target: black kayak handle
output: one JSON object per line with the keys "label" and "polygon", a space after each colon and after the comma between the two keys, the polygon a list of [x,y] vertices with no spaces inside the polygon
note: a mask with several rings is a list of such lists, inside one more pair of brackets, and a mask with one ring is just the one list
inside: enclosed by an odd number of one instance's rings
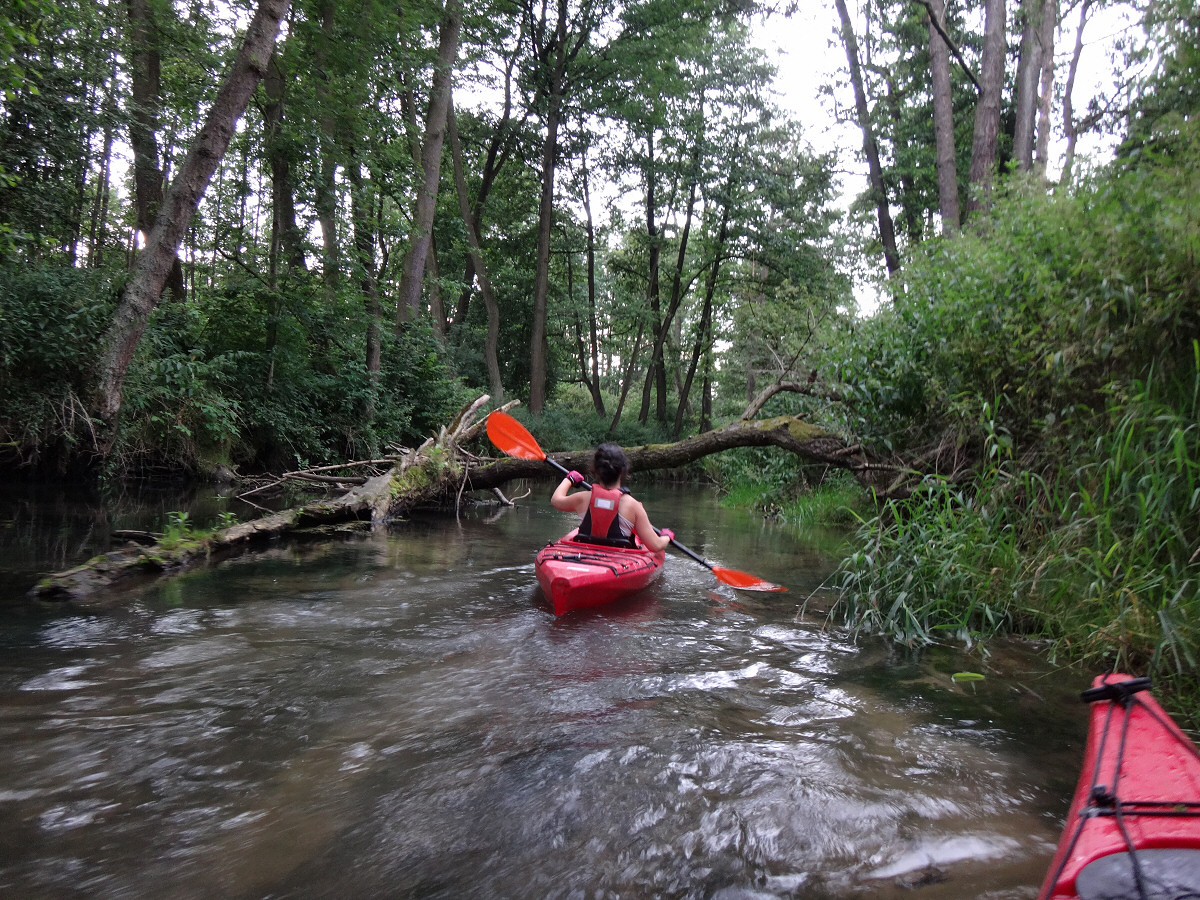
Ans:
{"label": "black kayak handle", "polygon": [[1151,689],[1152,683],[1150,677],[1138,677],[1118,682],[1108,683],[1083,691],[1080,696],[1083,701],[1089,703],[1105,700],[1115,701],[1123,706],[1127,705],[1132,697],[1139,692]]}

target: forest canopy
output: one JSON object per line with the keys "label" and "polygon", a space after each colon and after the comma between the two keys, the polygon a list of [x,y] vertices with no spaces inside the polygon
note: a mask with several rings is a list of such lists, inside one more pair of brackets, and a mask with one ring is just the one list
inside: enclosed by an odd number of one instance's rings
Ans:
{"label": "forest canopy", "polygon": [[238,78],[235,56],[248,42],[246,27],[271,4],[80,3],[43,1],[13,8],[5,22],[21,63],[8,68],[0,150],[4,311],[0,373],[7,397],[0,436],[16,461],[62,470],[101,459],[129,471],[164,465],[201,471],[221,462],[259,468],[374,454],[429,432],[472,391],[525,398],[535,415],[553,398],[578,398],[611,423],[676,435],[710,422],[722,359],[716,334],[747,348],[735,381],[755,381],[789,351],[779,328],[793,315],[809,329],[846,315],[852,304],[834,208],[834,158],[811,151],[803,132],[769,100],[772,69],[750,40],[749,12],[709,2],[498,4],[467,9],[458,4],[280,3],[278,36],[246,83],[253,89],[242,111],[224,111],[231,132],[192,208],[172,203],[194,177],[189,165],[218,112],[215,99]]}

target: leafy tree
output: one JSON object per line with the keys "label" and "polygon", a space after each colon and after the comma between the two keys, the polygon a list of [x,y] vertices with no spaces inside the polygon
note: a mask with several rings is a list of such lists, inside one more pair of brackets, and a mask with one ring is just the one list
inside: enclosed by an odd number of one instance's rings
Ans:
{"label": "leafy tree", "polygon": [[[174,264],[179,243],[225,149],[250,96],[266,68],[282,20],[288,10],[288,0],[261,0],[247,31],[246,38],[198,135],[165,197],[144,251],[140,255],[104,339],[105,348],[99,364],[99,416],[104,426],[113,429],[123,401],[123,383],[126,372],[146,324]],[[110,434],[101,444],[106,451],[113,438]]]}

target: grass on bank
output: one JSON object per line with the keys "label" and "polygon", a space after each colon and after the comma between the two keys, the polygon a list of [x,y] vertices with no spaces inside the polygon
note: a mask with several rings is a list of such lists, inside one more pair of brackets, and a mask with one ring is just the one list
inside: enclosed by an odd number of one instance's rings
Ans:
{"label": "grass on bank", "polygon": [[776,519],[798,525],[813,527],[853,528],[874,508],[871,499],[855,481],[845,473],[839,473],[814,485],[796,485],[781,489],[759,482],[739,481],[723,487],[722,504],[732,507],[748,508]]}
{"label": "grass on bank", "polygon": [[841,618],[860,632],[878,632],[912,647],[951,638],[970,644],[1001,633],[1015,632],[1047,638],[1051,655],[1096,669],[1147,673],[1178,697],[1200,696],[1200,347],[1198,343],[1192,383],[1169,393],[1135,381],[1126,397],[1112,396],[1089,445],[1077,444],[1054,465],[1036,473],[997,452],[983,475],[968,488],[934,480],[910,500],[890,503],[859,527],[859,549],[844,561],[836,576]]}

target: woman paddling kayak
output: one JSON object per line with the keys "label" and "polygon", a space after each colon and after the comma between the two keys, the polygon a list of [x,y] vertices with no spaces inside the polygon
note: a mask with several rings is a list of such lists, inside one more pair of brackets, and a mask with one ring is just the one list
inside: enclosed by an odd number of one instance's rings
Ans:
{"label": "woman paddling kayak", "polygon": [[657,533],[650,521],[642,503],[622,491],[621,483],[630,468],[628,458],[620,447],[609,442],[598,446],[593,454],[592,469],[597,483],[587,492],[570,493],[571,488],[586,480],[578,471],[571,471],[560,483],[551,497],[551,504],[560,511],[577,513],[582,516],[577,540],[633,545],[632,539],[635,534],[642,546],[654,551],[664,551],[675,536],[669,528]]}

